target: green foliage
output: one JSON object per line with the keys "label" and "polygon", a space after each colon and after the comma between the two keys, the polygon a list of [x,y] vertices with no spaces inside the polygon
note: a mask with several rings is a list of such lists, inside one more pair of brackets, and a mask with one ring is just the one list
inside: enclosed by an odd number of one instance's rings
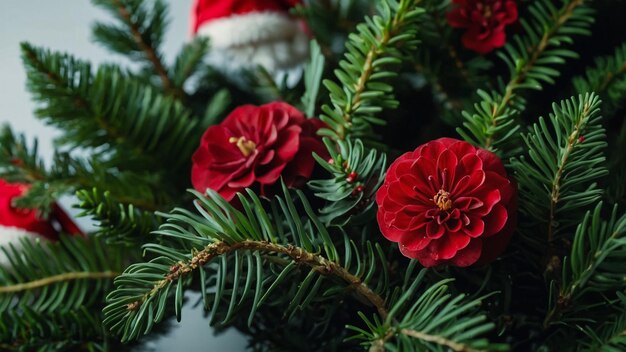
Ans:
{"label": "green foliage", "polygon": [[0,249],[9,264],[0,268],[0,347],[19,350],[52,350],[80,345],[100,342],[104,340],[105,333],[101,325],[100,311],[105,292],[111,287],[113,278],[125,267],[125,261],[135,256],[132,250],[122,250],[98,240],[81,237],[62,237],[59,242],[45,242],[22,239],[19,249],[12,245]]}
{"label": "green foliage", "polygon": [[[413,261],[407,270],[404,284],[400,290],[401,296],[394,302],[387,318],[383,322],[376,316],[372,321],[364,315],[360,314],[369,330],[353,326],[347,327],[357,333],[352,339],[360,339],[367,340],[362,344],[371,346],[370,351],[477,351],[503,351],[508,350],[508,346],[501,344],[491,344],[483,335],[493,330],[495,326],[479,309],[482,299],[467,300],[464,294],[456,295],[450,294],[448,284],[453,280],[445,279],[429,285],[423,281],[427,270],[422,270],[416,275],[412,275],[417,262]],[[418,291],[418,287],[427,286]]]}
{"label": "green foliage", "polygon": [[623,106],[626,99],[626,43],[617,47],[612,55],[600,57],[596,58],[594,67],[588,68],[583,76],[578,76],[573,79],[573,84],[576,91],[580,94],[593,91],[599,94],[603,100],[603,113],[610,114],[619,108]]}
{"label": "green foliage", "polygon": [[374,196],[383,180],[386,169],[386,155],[374,149],[367,151],[360,140],[352,141],[353,140],[337,141],[338,152],[333,150],[333,143],[328,139],[324,139],[331,154],[330,160],[324,160],[316,155],[316,161],[331,174],[332,178],[321,180],[314,180],[309,182],[310,188],[314,191],[315,195],[327,201],[327,205],[320,210],[320,219],[326,223],[338,224],[342,226],[349,224],[359,224],[369,221],[375,209]]}
{"label": "green foliage", "polygon": [[102,297],[92,293],[106,291],[112,279],[124,266],[123,251],[106,245],[102,241],[80,237],[64,237],[57,243],[45,243],[22,240],[20,250],[12,246],[0,248],[10,263],[10,267],[0,267],[0,313],[26,307],[38,312],[66,312],[80,307],[98,304]]}
{"label": "green foliage", "polygon": [[458,112],[465,104],[466,97],[471,96],[477,87],[484,85],[488,78],[484,73],[492,66],[491,62],[482,56],[476,56],[465,60],[465,55],[457,50],[456,43],[458,39],[454,34],[454,30],[447,22],[446,16],[451,6],[451,0],[426,0],[419,3],[424,8],[425,12],[418,20],[420,30],[418,34],[420,41],[420,50],[415,53],[414,64],[416,72],[425,78],[427,84],[431,87],[434,97],[444,109],[442,118],[455,127],[459,122]]}
{"label": "green foliage", "polygon": [[608,222],[602,220],[602,203],[598,203],[593,212],[587,212],[576,231],[570,255],[564,262],[562,278],[559,293],[555,292],[550,302],[550,311],[545,324],[562,323],[575,324],[589,320],[589,310],[596,305],[598,301],[592,300],[591,302],[582,300],[593,294],[598,293],[609,296],[626,288],[624,278],[626,250],[626,215],[618,218],[617,207],[614,207]]}
{"label": "green foliage", "polygon": [[302,103],[304,107],[304,111],[305,115],[311,117],[315,115],[319,92],[324,71],[325,59],[321,51],[319,44],[315,41],[311,41],[310,48],[311,54],[309,62],[306,67],[304,73],[305,93],[302,98]]}
{"label": "green foliage", "polygon": [[481,147],[496,151],[501,149],[510,138],[516,135],[517,129],[515,119],[525,108],[525,101],[517,96],[519,90],[543,90],[543,84],[553,84],[560,73],[554,66],[564,64],[567,59],[578,58],[578,54],[564,46],[573,42],[573,35],[589,35],[589,27],[593,20],[593,11],[588,7],[583,5],[584,0],[564,0],[561,8],[556,8],[550,0],[539,0],[532,3],[529,9],[531,19],[520,18],[520,24],[524,27],[525,35],[517,35],[510,39],[502,50],[497,52],[498,56],[507,64],[510,74],[510,80],[497,91],[489,92],[478,90],[482,101],[474,105],[475,111],[471,113],[464,110],[464,128],[456,129],[465,140]]}
{"label": "green foliage", "polygon": [[398,75],[395,70],[409,51],[416,47],[416,20],[424,11],[416,6],[417,0],[391,0],[380,3],[379,16],[366,17],[365,22],[357,26],[357,33],[350,35],[346,47],[345,59],[339,63],[339,67],[334,72],[340,84],[324,79],[324,85],[330,92],[331,105],[322,106],[323,114],[320,118],[329,126],[319,133],[335,140],[343,140],[349,137],[369,139],[373,139],[372,125],[383,125],[384,121],[375,116],[386,108],[395,108],[398,104],[393,95],[393,87],[384,81]]}
{"label": "green foliage", "polygon": [[172,69],[172,82],[175,86],[183,88],[188,79],[198,72],[202,66],[202,62],[209,50],[209,41],[205,38],[196,37],[188,43],[186,43],[176,58],[175,62]]}
{"label": "green foliage", "polygon": [[29,146],[23,135],[15,135],[8,126],[4,126],[0,132],[0,177],[11,182],[20,182],[30,184],[31,188],[27,194],[17,200],[17,205],[27,208],[38,208],[44,215],[48,212],[51,204],[63,194],[72,192],[80,188],[90,189],[94,187],[108,190],[119,200],[137,205],[147,209],[157,209],[164,204],[171,202],[171,198],[162,188],[160,180],[162,175],[156,173],[121,171],[105,162],[94,159],[88,161],[72,156],[67,152],[61,152],[55,150],[50,167],[46,167],[38,154],[37,139]]}
{"label": "green foliage", "polygon": [[[328,231],[316,217],[303,194],[298,191],[298,197],[307,216],[301,217],[287,192],[285,198],[276,198],[271,205],[271,212],[266,212],[259,198],[249,190],[247,197],[240,195],[241,211],[234,208],[213,191],[208,191],[207,198],[197,193],[196,208],[199,216],[181,208],[164,217],[169,220],[155,233],[164,238],[165,244],[146,244],[143,249],[156,257],[150,261],[131,265],[115,282],[117,288],[107,298],[105,325],[124,341],[131,341],[147,333],[164,318],[169,300],[173,297],[174,310],[179,321],[185,288],[191,279],[191,275],[197,272],[205,309],[213,311],[214,323],[220,323],[215,317],[222,316],[222,323],[227,323],[239,310],[248,314],[248,324],[252,324],[255,313],[263,304],[279,305],[288,317],[310,306],[326,302],[351,293],[367,302],[375,297],[383,304],[376,292],[385,292],[387,284],[386,260],[380,247],[367,242],[362,248],[343,235],[342,250],[335,245]],[[345,291],[346,286],[352,286],[354,290]]]}
{"label": "green foliage", "polygon": [[35,351],[42,352],[47,351],[51,352],[73,350],[96,351],[106,351],[106,338],[103,334],[101,323],[101,312],[91,312],[83,307],[65,312],[56,312],[52,313],[35,311],[26,306],[20,311],[6,311],[0,314],[0,348],[4,351]]}
{"label": "green foliage", "polygon": [[530,229],[528,234],[536,240],[543,241],[553,241],[568,233],[567,230],[576,225],[584,212],[589,206],[597,203],[602,198],[603,190],[597,187],[596,181],[607,175],[603,150],[606,148],[605,131],[601,124],[600,107],[601,101],[596,94],[586,94],[553,105],[553,112],[547,121],[541,117],[538,122],[532,126],[529,133],[523,136],[527,149],[527,155],[511,159],[511,165],[515,172],[515,177],[519,183],[520,197],[520,212],[525,215],[523,227]]}
{"label": "green foliage", "polygon": [[77,197],[80,203],[78,207],[84,210],[79,216],[90,216],[95,220],[99,221],[98,227],[97,236],[102,236],[108,243],[134,245],[145,243],[149,238],[150,232],[156,229],[161,222],[160,218],[154,215],[154,213],[143,211],[132,204],[123,204],[113,199],[109,191],[102,192],[95,188],[90,191],[82,190],[77,192]]}
{"label": "green foliage", "polygon": [[101,44],[113,52],[127,56],[133,61],[143,62],[145,70],[160,78],[163,88],[167,92],[172,92],[176,95],[180,95],[182,86],[173,86],[160,52],[159,48],[163,41],[167,23],[167,7],[163,1],[158,0],[148,3],[141,0],[92,0],[92,2],[106,10],[120,23],[118,25],[112,24],[95,23],[93,30],[93,34],[95,41]]}
{"label": "green foliage", "polygon": [[164,96],[155,89],[125,74],[113,66],[101,66],[94,75],[89,63],[75,59],[71,56],[36,48],[22,43],[23,58],[27,69],[28,87],[39,104],[36,114],[47,123],[62,129],[64,134],[57,143],[73,148],[91,148],[95,155],[117,166],[144,170],[157,168],[164,163],[173,171],[187,165],[187,155],[191,155],[199,132],[187,109],[173,98]]}
{"label": "green foliage", "polygon": [[626,336],[624,333],[626,330],[626,297],[622,292],[617,292],[618,300],[606,303],[609,303],[616,312],[598,321],[596,325],[587,324],[580,329],[586,334],[586,339],[577,339],[581,343],[577,346],[577,351],[592,351],[615,352],[625,351],[626,347]]}

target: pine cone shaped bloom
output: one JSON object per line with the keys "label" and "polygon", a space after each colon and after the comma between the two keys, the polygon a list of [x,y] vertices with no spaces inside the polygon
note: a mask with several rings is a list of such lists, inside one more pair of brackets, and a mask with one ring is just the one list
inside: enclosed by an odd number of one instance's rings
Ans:
{"label": "pine cone shaped bloom", "polygon": [[407,257],[416,259],[424,266],[452,265],[462,267],[490,262],[503,252],[510,239],[516,222],[517,192],[516,186],[508,177],[501,160],[494,154],[486,150],[477,148],[466,142],[448,138],[441,138],[418,147],[415,151],[406,153],[393,162],[388,171],[384,182],[376,196],[378,207],[377,219],[382,233],[388,240],[399,243],[400,251]]}
{"label": "pine cone shaped bloom", "polygon": [[447,18],[448,22],[451,27],[467,29],[462,38],[462,42],[465,47],[481,54],[486,54],[495,49],[504,46],[506,39],[505,27],[515,22],[518,16],[517,3],[513,0],[452,0],[457,6],[447,14]]}
{"label": "pine cone shaped bloom", "polygon": [[232,200],[237,192],[241,192],[247,187],[259,186],[262,195],[266,195],[277,182],[281,176],[288,187],[300,187],[311,177],[315,164],[313,153],[326,157],[327,152],[320,138],[316,135],[317,131],[324,124],[318,119],[308,119],[297,109],[286,103],[275,102],[258,107],[250,105],[241,106],[233,111],[221,124],[209,127],[202,137],[200,146],[193,155],[192,182],[196,190],[203,192],[208,188],[215,190],[228,200]]}

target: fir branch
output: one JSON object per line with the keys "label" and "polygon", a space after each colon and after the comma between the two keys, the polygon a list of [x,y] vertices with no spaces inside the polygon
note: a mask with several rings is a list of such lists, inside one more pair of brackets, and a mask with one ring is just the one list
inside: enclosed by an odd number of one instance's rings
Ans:
{"label": "fir branch", "polygon": [[[184,288],[190,281],[192,273],[199,273],[201,289],[205,309],[212,309],[214,318],[219,315],[220,302],[227,301],[224,322],[229,321],[235,312],[245,309],[248,314],[248,324],[252,323],[255,313],[272,295],[275,289],[281,285],[289,285],[280,296],[273,299],[291,315],[311,305],[335,300],[346,294],[351,294],[368,305],[373,305],[382,317],[388,315],[382,294],[387,288],[386,261],[381,248],[366,241],[362,249],[343,235],[344,257],[339,257],[339,252],[326,228],[316,216],[302,193],[296,192],[301,203],[299,207],[294,203],[285,186],[282,187],[286,197],[273,200],[271,215],[266,212],[259,198],[249,190],[247,198],[240,194],[241,210],[237,210],[215,192],[208,189],[207,198],[197,193],[196,207],[200,216],[179,208],[170,214],[163,214],[169,221],[156,232],[164,244],[146,244],[143,249],[157,257],[147,263],[133,264],[115,280],[116,288],[107,298],[105,325],[125,341],[133,340],[150,331],[154,325],[163,319],[171,290],[175,289],[174,300],[175,313],[179,321]],[[214,291],[207,288],[207,275],[212,275],[215,263],[218,267]],[[302,207],[307,215],[303,219],[296,211]],[[263,270],[272,265],[276,270]],[[316,294],[323,288],[324,295]],[[229,261],[235,263],[229,270]],[[241,266],[241,259],[248,263]]]}
{"label": "fir branch", "polygon": [[135,207],[139,204],[121,202],[116,200],[108,190],[103,192],[96,188],[90,191],[86,190],[77,191],[77,197],[80,203],[77,207],[84,211],[78,217],[90,216],[95,220],[99,221],[99,229],[95,234],[104,238],[108,243],[134,245],[148,241],[150,232],[157,228],[161,223],[161,219],[154,215],[153,211],[145,211]]}
{"label": "fir branch", "polygon": [[561,200],[561,192],[563,173],[569,165],[571,154],[578,143],[583,143],[585,138],[583,135],[586,129],[588,120],[597,112],[593,111],[598,108],[597,103],[591,99],[583,102],[582,110],[578,111],[578,115],[574,120],[574,125],[569,135],[564,142],[564,148],[562,147],[560,152],[560,156],[552,184],[550,199],[548,226],[547,235],[548,233],[548,241],[552,242],[554,238],[554,225],[556,221],[556,213],[557,205]]}
{"label": "fir branch", "polygon": [[159,48],[164,36],[164,32],[167,22],[166,16],[167,6],[160,0],[152,2],[148,5],[142,0],[93,0],[94,4],[104,8],[120,21],[121,27],[99,23],[94,26],[93,34],[96,40],[110,49],[123,55],[130,55],[146,62],[158,78],[165,93],[180,98],[184,98],[184,92],[181,85],[175,85],[162,58]]}
{"label": "fir branch", "polygon": [[[146,57],[153,65],[155,70],[162,82],[164,90],[169,91],[173,87],[164,64],[161,62],[160,55],[157,54],[156,49],[144,40],[144,36],[139,27],[140,23],[134,22],[128,7],[121,0],[111,0],[112,4],[117,7],[117,9],[119,16],[123,20],[130,30],[133,37],[138,47],[144,52]],[[156,2],[157,6],[163,7],[162,3]]]}
{"label": "fir branch", "polygon": [[[375,317],[373,321],[360,314],[368,330],[353,326],[346,327],[356,332],[350,339],[356,339],[365,340],[364,345],[370,347],[370,351],[383,351],[387,350],[408,351],[426,350],[441,351],[446,350],[471,352],[482,351],[500,351],[509,350],[507,345],[490,343],[483,335],[496,327],[478,309],[483,298],[466,300],[464,295],[451,295],[448,291],[448,285],[453,279],[446,279],[433,283],[425,283],[426,270],[422,269],[417,275],[412,275],[417,262],[412,261],[406,270],[403,286],[395,287],[396,298],[392,299],[392,303],[387,319],[381,320]],[[422,285],[428,285],[424,291],[417,289]]]}
{"label": "fir branch", "polygon": [[27,307],[23,307],[20,311],[9,311],[0,313],[0,351],[62,351],[73,350],[104,351],[109,344],[108,338],[101,327],[101,311],[91,311],[83,307],[67,312],[57,312],[51,313],[34,311]]}
{"label": "fir branch", "polygon": [[28,87],[40,104],[36,114],[47,122],[65,131],[58,143],[79,148],[91,148],[100,158],[109,160],[118,167],[133,168],[144,171],[165,163],[173,170],[186,165],[187,159],[183,155],[190,155],[195,146],[196,122],[189,119],[191,113],[179,102],[170,97],[159,94],[155,89],[111,66],[101,66],[93,76],[89,63],[77,60],[68,55],[46,51],[23,43],[22,49],[27,71]]}
{"label": "fir branch", "polygon": [[480,350],[472,348],[464,344],[459,343],[439,336],[427,334],[419,331],[407,329],[401,329],[399,332],[400,334],[408,336],[427,342],[446,347],[453,351],[458,352],[479,352]]}
{"label": "fir branch", "polygon": [[334,276],[344,281],[347,286],[353,289],[357,295],[366,299],[384,319],[388,314],[383,297],[374,292],[360,279],[338,264],[320,255],[306,251],[302,248],[290,245],[285,246],[267,242],[247,240],[230,245],[222,241],[213,243],[193,255],[190,260],[173,264],[176,268],[162,280],[155,283],[154,287],[141,299],[129,304],[129,308],[137,309],[147,300],[158,293],[171,283],[182,279],[185,275],[189,274],[203,266],[215,258],[237,251],[245,251],[250,250],[268,253],[283,254],[290,258],[298,265],[306,265],[323,275]]}
{"label": "fir branch", "polygon": [[31,290],[55,284],[76,280],[88,280],[111,279],[120,275],[120,273],[111,271],[97,272],[84,272],[67,272],[62,274],[54,275],[35,280],[12,285],[0,286],[0,294],[12,293]]}
{"label": "fir branch", "polygon": [[533,237],[541,236],[544,232],[534,227],[536,222],[541,223],[549,243],[557,239],[557,232],[561,233],[566,229],[577,224],[576,212],[584,211],[586,206],[597,203],[604,192],[597,188],[596,181],[607,174],[603,150],[606,146],[604,129],[601,124],[600,107],[601,102],[596,94],[588,94],[553,105],[553,112],[549,117],[550,127],[542,117],[531,129],[531,133],[522,136],[528,149],[528,157],[512,158],[511,163],[518,181],[520,190],[520,210],[526,217],[525,227]]}
{"label": "fir branch", "polygon": [[64,237],[57,243],[34,243],[26,239],[22,239],[19,250],[11,245],[0,248],[11,264],[7,267],[0,267],[0,313],[12,310],[19,310],[26,307],[36,312],[67,312],[82,306],[91,306],[98,303],[100,299],[107,290],[113,279],[123,268],[123,256],[132,256],[132,250],[122,250],[118,247],[106,246],[101,241],[79,237]]}
{"label": "fir branch", "polygon": [[595,65],[587,69],[584,75],[580,76],[574,77],[572,81],[575,89],[579,93],[594,91],[602,97],[604,102],[603,111],[610,114],[622,106],[626,97],[626,43],[617,47],[612,55],[600,57],[595,60]]}
{"label": "fir branch", "polygon": [[319,92],[321,87],[320,84],[323,76],[325,65],[325,58],[319,45],[314,39],[310,43],[310,59],[305,69],[304,73],[305,93],[302,97],[301,100],[304,107],[303,112],[304,110],[306,116],[315,116]]}
{"label": "fir branch", "polygon": [[596,322],[587,324],[576,329],[576,334],[580,329],[586,336],[582,339],[578,337],[567,336],[567,338],[577,341],[576,351],[598,351],[617,352],[626,349],[626,296],[621,292],[616,293],[618,298],[614,301],[607,302],[611,312],[602,316],[602,319]]}
{"label": "fir branch", "polygon": [[344,140],[350,137],[354,138],[371,137],[371,124],[381,124],[385,122],[373,116],[384,108],[393,108],[398,105],[392,94],[393,88],[381,80],[391,77],[395,77],[398,73],[391,71],[391,65],[399,65],[404,55],[402,51],[415,48],[416,20],[423,10],[417,6],[420,0],[390,0],[381,3],[381,17],[367,18],[364,24],[357,26],[358,32],[350,36],[345,57],[339,64],[340,68],[335,73],[342,86],[328,80],[324,81],[324,85],[330,92],[332,106],[325,105],[322,109],[324,113],[320,118],[330,126],[320,131],[321,135],[327,136],[335,140]]}
{"label": "fir branch", "polygon": [[370,215],[375,211],[374,200],[375,194],[383,180],[387,165],[386,155],[373,149],[367,151],[361,140],[354,140],[338,141],[336,145],[337,151],[333,147],[334,143],[328,139],[324,139],[327,148],[331,153],[329,160],[324,160],[315,154],[316,161],[332,175],[331,179],[313,180],[308,183],[309,187],[314,191],[316,196],[327,201],[327,205],[320,210],[320,219],[328,224],[337,224],[342,226],[349,223],[355,225],[367,222],[371,219]]}
{"label": "fir branch", "polygon": [[593,212],[587,212],[576,230],[570,256],[565,261],[561,287],[557,297],[552,298],[550,309],[544,321],[544,327],[561,322],[576,322],[576,312],[568,312],[575,307],[578,313],[587,314],[587,310],[583,302],[577,303],[582,300],[583,296],[592,292],[611,294],[616,291],[626,288],[626,284],[623,273],[619,270],[614,270],[623,263],[626,246],[626,216],[617,217],[617,207],[614,207],[609,221],[602,221],[602,203],[598,203]]}
{"label": "fir branch", "polygon": [[571,50],[558,48],[563,43],[572,43],[571,34],[589,34],[588,28],[593,19],[589,15],[590,9],[584,6],[584,0],[566,0],[561,8],[557,9],[547,0],[541,0],[531,5],[530,11],[534,17],[532,23],[522,19],[521,22],[526,31],[526,37],[516,36],[497,55],[505,61],[509,68],[511,76],[507,83],[501,88],[502,93],[478,91],[483,101],[475,106],[475,113],[463,112],[465,130],[460,128],[456,130],[468,141],[490,150],[497,150],[499,145],[516,132],[517,128],[514,124],[514,118],[524,109],[523,102],[517,96],[519,89],[529,89],[542,90],[541,82],[552,84],[560,72],[549,66],[555,64],[563,64],[566,58],[574,58],[578,55]]}

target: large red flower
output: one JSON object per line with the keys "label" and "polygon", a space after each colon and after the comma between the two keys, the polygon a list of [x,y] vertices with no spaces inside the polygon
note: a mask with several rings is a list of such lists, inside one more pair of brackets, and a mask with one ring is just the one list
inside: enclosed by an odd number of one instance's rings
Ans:
{"label": "large red flower", "polygon": [[405,153],[390,166],[383,184],[376,196],[378,207],[378,222],[383,235],[391,241],[399,243],[399,248],[405,256],[419,260],[426,267],[447,264],[463,267],[478,263],[487,263],[495,259],[505,248],[514,229],[517,191],[515,184],[509,180],[501,160],[494,154],[486,150],[474,147],[466,142],[448,138],[442,138],[422,145],[412,152]]}
{"label": "large red flower", "polygon": [[467,30],[462,37],[462,42],[465,47],[481,54],[486,54],[496,48],[504,46],[506,39],[505,27],[510,24],[516,21],[518,16],[517,5],[514,0],[452,0],[458,6],[448,13],[447,17],[449,25],[456,28],[465,28]]}
{"label": "large red flower", "polygon": [[326,149],[315,133],[323,124],[319,119],[308,119],[297,109],[283,102],[275,102],[258,107],[249,105],[237,108],[219,125],[209,127],[202,137],[201,144],[193,156],[192,182],[196,190],[203,192],[208,188],[218,191],[226,200],[231,200],[236,193],[248,187],[259,185],[261,194],[267,193],[267,188],[275,185],[281,176],[288,187],[300,187],[311,176],[315,163],[312,152],[323,156],[327,155]]}

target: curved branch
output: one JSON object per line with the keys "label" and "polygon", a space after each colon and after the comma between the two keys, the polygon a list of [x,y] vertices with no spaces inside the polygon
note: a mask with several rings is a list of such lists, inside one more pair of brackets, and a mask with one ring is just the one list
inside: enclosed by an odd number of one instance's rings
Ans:
{"label": "curved branch", "polygon": [[150,297],[156,294],[169,283],[177,280],[202,266],[218,256],[240,250],[256,250],[271,253],[277,253],[286,255],[299,264],[307,265],[313,269],[318,271],[323,275],[334,276],[340,279],[353,288],[356,294],[366,299],[374,307],[384,320],[388,314],[384,299],[365,284],[361,279],[354,275],[337,263],[329,260],[318,254],[311,253],[299,247],[290,245],[286,246],[268,242],[248,240],[234,244],[228,244],[224,242],[216,242],[209,245],[197,253],[187,262],[180,262],[172,267],[170,273],[162,280],[158,281],[150,291],[140,300],[127,305],[128,310],[136,310]]}

